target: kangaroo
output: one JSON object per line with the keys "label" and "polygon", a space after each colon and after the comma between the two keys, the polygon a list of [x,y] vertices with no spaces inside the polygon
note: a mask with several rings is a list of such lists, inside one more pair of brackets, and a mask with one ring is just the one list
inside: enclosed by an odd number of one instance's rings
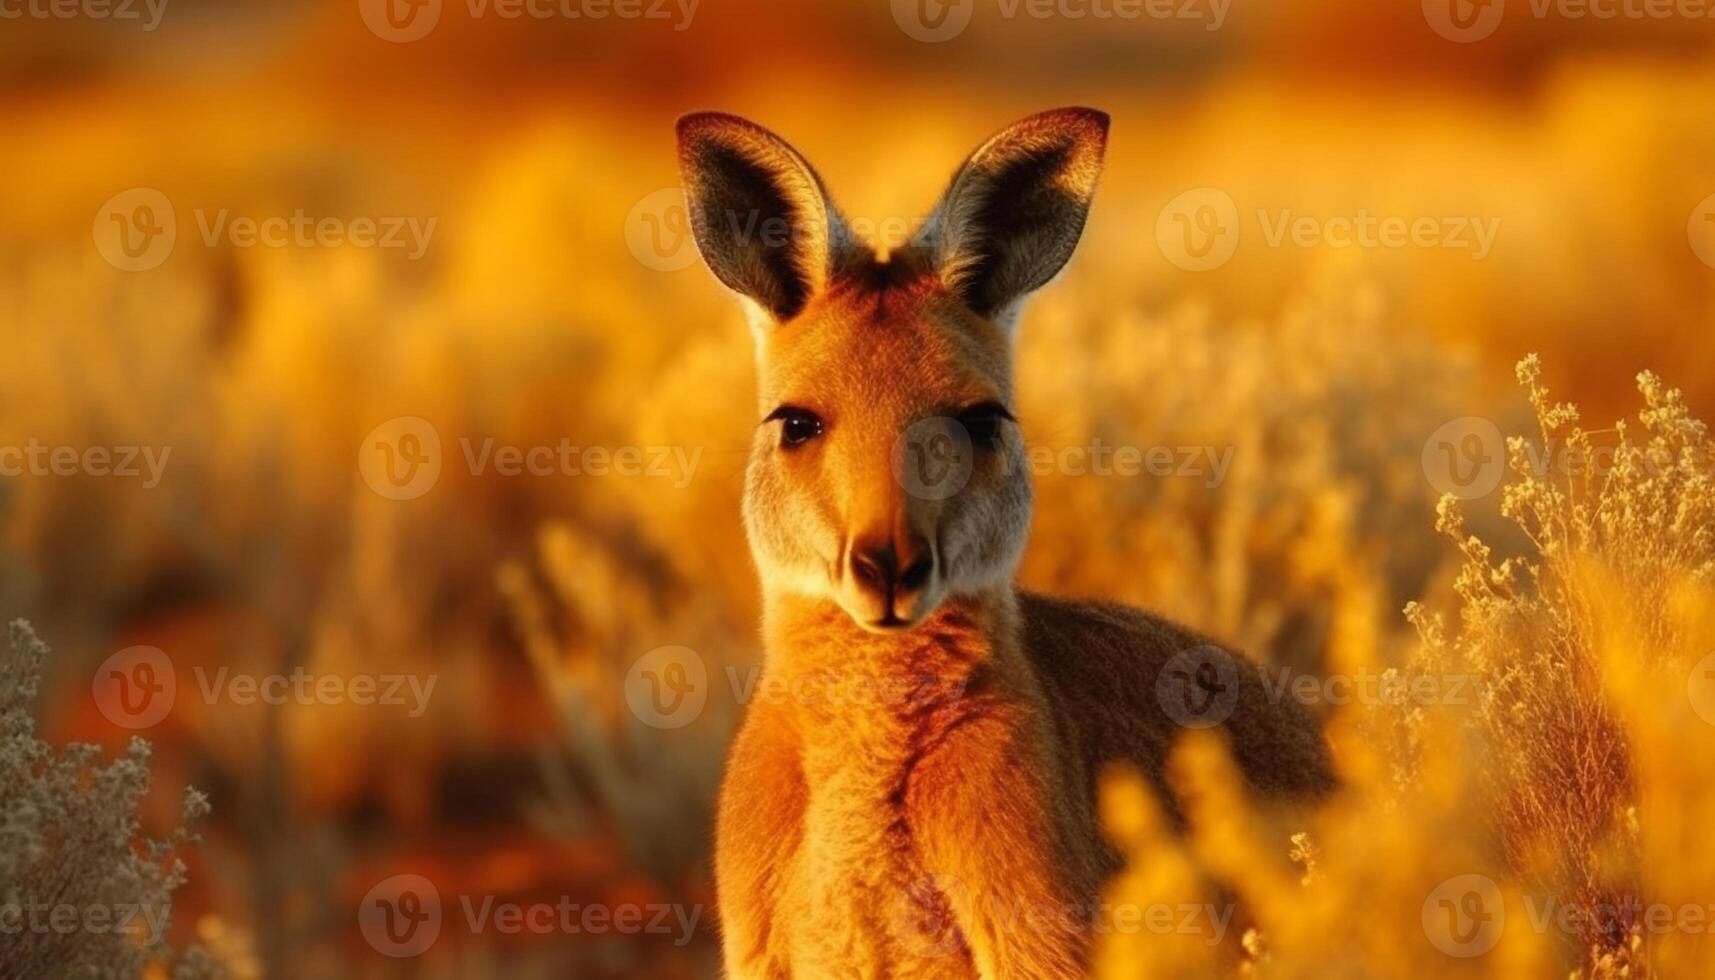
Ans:
{"label": "kangaroo", "polygon": [[1316,722],[1290,699],[1270,698],[1256,670],[1203,637],[1140,610],[1024,594],[1013,583],[1028,531],[1032,496],[1015,412],[1010,340],[1023,300],[1061,271],[1080,239],[1105,154],[1109,117],[1093,109],[1067,108],[1028,117],[988,140],[961,166],[921,233],[885,257],[853,237],[818,175],[793,147],[757,124],[720,112],[686,115],[676,126],[691,231],[708,267],[748,308],[756,346],[759,415],[743,493],[744,524],[763,588],[764,671],[731,750],[719,801],[716,870],[726,972],[736,980],[828,980],[832,978],[1055,980],[1086,975],[1091,915],[1117,862],[1096,817],[1096,777],[1110,763],[1136,766],[1164,793],[1162,763],[1181,725],[1221,725],[1250,788],[1264,796],[1311,799],[1333,788],[1332,766]]}

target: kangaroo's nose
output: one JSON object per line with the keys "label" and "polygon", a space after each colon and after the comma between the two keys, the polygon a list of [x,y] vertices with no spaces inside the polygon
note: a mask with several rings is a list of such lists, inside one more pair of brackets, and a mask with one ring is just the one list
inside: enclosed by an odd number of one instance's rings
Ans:
{"label": "kangaroo's nose", "polygon": [[903,547],[897,547],[892,539],[854,542],[849,558],[852,576],[869,591],[882,598],[889,613],[895,596],[915,592],[927,583],[933,570],[934,562],[932,552],[925,540],[913,536],[900,543]]}

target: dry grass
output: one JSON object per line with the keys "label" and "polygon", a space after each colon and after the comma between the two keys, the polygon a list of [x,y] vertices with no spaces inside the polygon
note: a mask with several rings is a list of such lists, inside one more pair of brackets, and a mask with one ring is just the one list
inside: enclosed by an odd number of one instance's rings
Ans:
{"label": "dry grass", "polygon": [[[802,82],[785,87],[772,60],[753,82],[702,88],[735,60],[732,20],[637,62],[578,61],[549,93],[526,70],[518,99],[454,65],[464,43],[510,63],[509,45],[442,32],[398,71],[331,1],[325,15],[243,79],[113,84],[0,109],[18,137],[0,142],[7,172],[43,175],[0,229],[0,443],[172,445],[170,477],[157,489],[87,478],[0,481],[0,613],[34,618],[63,652],[43,696],[55,728],[122,745],[84,706],[90,669],[129,642],[161,645],[185,668],[435,673],[441,681],[424,717],[332,706],[254,711],[187,701],[155,736],[159,786],[210,785],[216,814],[179,906],[281,976],[382,971],[356,938],[352,905],[379,876],[428,868],[451,892],[707,895],[707,806],[737,705],[722,703],[678,734],[637,726],[621,696],[627,666],[659,644],[694,646],[715,674],[757,657],[755,583],[736,515],[752,412],[750,351],[740,315],[700,269],[663,273],[638,263],[621,234],[631,205],[674,181],[669,124],[677,110],[710,101],[769,120],[810,152],[854,215],[880,221],[932,202],[952,162],[1012,113],[1101,96],[1117,121],[1110,169],[1078,261],[1026,314],[1020,339],[1021,414],[1035,446],[1198,447],[1232,455],[1223,480],[1043,475],[1025,585],[1147,604],[1301,673],[1479,676],[1486,700],[1473,707],[1323,706],[1351,790],[1311,818],[1249,814],[1225,794],[1219,746],[1188,740],[1179,773],[1201,798],[1197,837],[1176,843],[1123,781],[1108,804],[1135,865],[1116,895],[1239,897],[1255,934],[1210,948],[1196,934],[1117,936],[1104,952],[1107,976],[1204,976],[1248,968],[1284,976],[1537,976],[1576,969],[1592,938],[1509,934],[1490,957],[1455,961],[1426,945],[1421,906],[1441,879],[1480,872],[1501,883],[1516,922],[1524,895],[1637,893],[1676,903],[1714,894],[1697,831],[1715,823],[1706,727],[1679,706],[1688,662],[1715,648],[1691,572],[1708,562],[1709,492],[1692,475],[1563,487],[1521,479],[1507,498],[1514,525],[1476,507],[1449,549],[1418,459],[1426,436],[1454,415],[1524,416],[1489,385],[1528,346],[1587,404],[1619,405],[1636,367],[1678,365],[1693,400],[1715,391],[1705,360],[1709,273],[1684,246],[1686,212],[1710,191],[1707,62],[1570,61],[1527,94],[1299,79],[1296,69],[1217,62],[1183,89],[1108,74],[1045,89],[1004,56],[966,82],[802,54]],[[1265,248],[1254,225],[1233,263],[1205,275],[1172,268],[1149,235],[1169,198],[1201,185],[1220,185],[1245,209],[1500,217],[1502,248],[1480,265],[1446,252]],[[457,461],[460,436],[512,445],[668,445],[703,451],[693,480],[473,477],[454,464],[431,495],[401,505],[368,492],[352,463],[364,433],[399,414],[430,419]],[[440,229],[424,262],[353,248],[267,250],[201,245],[190,208],[264,216],[298,207],[320,214],[437,216]],[[89,248],[91,214],[109,194],[156,184],[182,209],[175,257],[145,275],[115,271]],[[466,959],[593,977],[706,973],[713,933],[692,956],[560,937],[496,954],[467,936]],[[1659,388],[1637,451],[1703,445]],[[1670,935],[1644,943],[1661,975],[1695,975],[1697,937]],[[843,52],[853,21],[885,33],[852,5],[816,8]],[[697,87],[654,102],[637,77],[668,83],[674,63]],[[1057,73],[1080,60],[1018,23]],[[1397,611],[1415,598],[1426,610],[1420,635]],[[1519,553],[1498,579],[1492,555]]]}
{"label": "dry grass", "polygon": [[[1468,533],[1456,500],[1442,501],[1440,526],[1461,555],[1455,624],[1415,602],[1408,612],[1423,636],[1409,674],[1467,680],[1475,697],[1348,705],[1331,722],[1347,787],[1322,810],[1296,818],[1304,829],[1289,846],[1279,818],[1251,812],[1237,794],[1223,748],[1213,739],[1186,739],[1176,769],[1179,786],[1196,801],[1183,847],[1165,833],[1150,801],[1130,777],[1116,776],[1106,795],[1110,827],[1132,856],[1133,870],[1111,890],[1115,905],[1209,901],[1233,895],[1256,926],[1241,944],[1206,945],[1204,935],[1119,934],[1105,946],[1102,976],[1417,977],[1486,976],[1672,977],[1701,975],[1710,952],[1708,933],[1715,869],[1693,844],[1695,819],[1715,805],[1707,778],[1711,709],[1706,659],[1715,648],[1711,619],[1714,498],[1708,430],[1689,416],[1681,395],[1648,373],[1638,379],[1645,405],[1635,423],[1600,432],[1579,429],[1575,408],[1550,401],[1534,356],[1520,363],[1519,374],[1541,426],[1536,438],[1509,441],[1512,469],[1503,509],[1530,542],[1524,553],[1497,561],[1494,549]],[[1478,907],[1498,923],[1494,936],[1447,944],[1457,933],[1441,925],[1443,883],[1472,874],[1491,881]],[[1541,467],[1544,445],[1564,447],[1559,467]]]}

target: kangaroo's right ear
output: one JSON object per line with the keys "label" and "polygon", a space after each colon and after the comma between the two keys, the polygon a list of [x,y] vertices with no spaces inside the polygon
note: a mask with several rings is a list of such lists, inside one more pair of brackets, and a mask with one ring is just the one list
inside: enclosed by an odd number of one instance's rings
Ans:
{"label": "kangaroo's right ear", "polygon": [[697,113],[680,118],[677,127],[680,162],[690,223],[701,254],[718,279],[758,305],[773,320],[780,323],[796,316],[813,296],[826,287],[850,244],[845,228],[818,175],[788,143],[762,127],[738,117],[720,113]]}
{"label": "kangaroo's right ear", "polygon": [[944,280],[964,297],[975,312],[1009,323],[1022,299],[1054,277],[1071,257],[1083,230],[1100,173],[1108,135],[1109,116],[1097,110],[1075,107],[1042,112],[1006,128],[975,151],[955,176],[936,212],[916,240],[931,251]]}

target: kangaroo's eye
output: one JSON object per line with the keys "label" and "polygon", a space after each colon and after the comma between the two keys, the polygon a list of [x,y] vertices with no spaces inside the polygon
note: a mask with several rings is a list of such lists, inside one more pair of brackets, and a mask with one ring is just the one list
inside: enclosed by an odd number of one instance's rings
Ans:
{"label": "kangaroo's eye", "polygon": [[778,421],[782,423],[781,445],[786,448],[796,448],[820,436],[824,428],[822,419],[812,411],[792,406],[783,406],[772,412],[766,421]]}
{"label": "kangaroo's eye", "polygon": [[997,403],[985,403],[962,410],[956,418],[967,432],[973,446],[980,450],[994,450],[1000,448],[1004,423],[1016,420],[1005,407]]}

